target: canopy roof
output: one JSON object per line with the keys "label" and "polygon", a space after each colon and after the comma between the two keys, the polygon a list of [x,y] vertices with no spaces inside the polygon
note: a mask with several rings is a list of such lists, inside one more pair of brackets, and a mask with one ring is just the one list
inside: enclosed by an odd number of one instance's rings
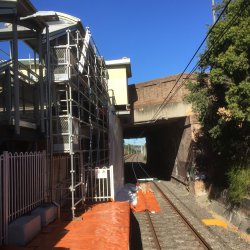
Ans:
{"label": "canopy roof", "polygon": [[26,0],[2,0],[0,4],[0,22],[6,22],[0,29],[0,41],[4,41],[13,39],[12,24],[14,22],[14,18],[17,17],[18,19],[18,39],[24,40],[31,48],[37,51],[38,49],[38,43],[37,36],[38,32],[45,34],[47,26],[49,29],[49,39],[52,40],[65,34],[65,31],[69,29],[69,30],[73,31],[78,29],[84,36],[85,32],[82,24],[80,19],[70,15],[64,13],[53,11],[37,11],[30,1]]}
{"label": "canopy roof", "polygon": [[20,17],[30,15],[36,12],[37,11],[36,9],[29,0],[1,0],[0,3],[0,11],[1,21],[3,21],[7,22],[12,19],[13,15],[15,15],[15,14]]}

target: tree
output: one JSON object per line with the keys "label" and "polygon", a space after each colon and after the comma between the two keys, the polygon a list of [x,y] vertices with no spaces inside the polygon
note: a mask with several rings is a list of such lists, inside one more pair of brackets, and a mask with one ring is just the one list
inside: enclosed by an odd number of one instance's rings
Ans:
{"label": "tree", "polygon": [[[200,56],[200,71],[197,78],[197,83],[188,83],[187,87],[191,92],[186,98],[188,102],[192,103],[193,110],[198,114],[202,129],[201,137],[210,145],[211,153],[213,156],[217,171],[222,172],[226,178],[226,173],[232,168],[246,168],[250,167],[250,86],[250,4],[248,0],[233,0],[230,4],[220,20],[213,29],[208,38],[206,51]],[[217,6],[217,13],[220,13],[228,1],[223,0],[221,4]]]}

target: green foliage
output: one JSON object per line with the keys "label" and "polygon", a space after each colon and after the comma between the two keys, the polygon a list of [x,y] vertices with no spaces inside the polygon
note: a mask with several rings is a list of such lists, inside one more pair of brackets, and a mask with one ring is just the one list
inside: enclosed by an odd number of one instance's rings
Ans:
{"label": "green foliage", "polygon": [[[249,152],[250,144],[250,5],[248,0],[233,0],[229,5],[227,10],[210,35],[207,42],[207,48],[200,57],[202,61],[200,71],[197,77],[197,83],[192,82],[187,84],[190,94],[187,95],[186,100],[191,103],[194,111],[198,114],[200,122],[203,128],[202,135],[206,140],[213,152],[216,157],[213,161],[218,168],[223,164],[226,173],[231,165],[236,163],[240,164],[250,158]],[[216,7],[219,13],[228,1],[223,0],[222,4]],[[229,174],[229,184],[232,185],[233,178],[233,174]],[[238,172],[234,172],[237,176],[241,176]],[[230,27],[225,33],[225,27]],[[209,56],[204,57],[207,53]],[[241,183],[240,178],[238,183]]]}
{"label": "green foliage", "polygon": [[232,115],[236,120],[241,121],[245,121],[250,122],[250,82],[244,81],[237,85],[233,84],[227,92],[225,97],[226,101],[228,104],[228,109],[231,111]]}
{"label": "green foliage", "polygon": [[129,144],[124,144],[124,155],[133,154],[137,153],[138,149],[139,148],[135,145]]}
{"label": "green foliage", "polygon": [[190,92],[190,94],[185,97],[185,100],[190,103],[193,103],[193,111],[200,114],[200,116],[199,118],[201,123],[204,123],[204,120],[207,114],[208,109],[209,111],[209,106],[211,105],[211,101],[209,99],[209,90],[203,86],[199,83],[198,84],[191,82],[189,82],[187,86]]}
{"label": "green foliage", "polygon": [[245,168],[232,168],[228,173],[229,183],[230,183],[228,191],[229,198],[234,202],[239,202],[245,197],[249,196],[250,194],[250,168],[249,166]]}

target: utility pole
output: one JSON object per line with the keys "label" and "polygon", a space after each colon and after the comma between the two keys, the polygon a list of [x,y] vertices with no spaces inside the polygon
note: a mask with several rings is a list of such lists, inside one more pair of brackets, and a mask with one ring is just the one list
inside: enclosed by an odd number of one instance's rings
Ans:
{"label": "utility pole", "polygon": [[216,17],[215,8],[215,2],[216,1],[212,0],[212,9],[213,19],[213,23],[217,22],[216,21]]}

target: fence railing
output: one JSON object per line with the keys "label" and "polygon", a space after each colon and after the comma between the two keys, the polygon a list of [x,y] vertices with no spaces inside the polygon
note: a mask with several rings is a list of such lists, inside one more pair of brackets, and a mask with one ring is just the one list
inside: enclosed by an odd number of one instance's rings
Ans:
{"label": "fence railing", "polygon": [[[4,152],[0,157],[0,246],[7,242],[8,238],[8,224],[17,218],[29,212],[41,204],[45,201],[45,196],[48,191],[46,157],[45,151],[41,152],[27,153],[12,153]],[[84,174],[81,182],[77,174],[75,178],[75,185],[74,189],[79,186],[79,191],[75,191],[76,198],[81,201],[100,202],[114,200],[114,187],[113,166],[107,167],[84,168],[84,166],[80,166],[79,158],[76,155],[75,159],[77,166],[77,172],[80,171]],[[70,199],[72,189],[70,176],[70,158],[68,154],[53,157],[53,169],[52,200],[56,201],[63,205]],[[80,192],[81,186],[84,190]]]}
{"label": "fence railing", "polygon": [[0,157],[0,228],[0,246],[7,241],[8,223],[21,216],[29,212],[44,202],[45,195],[47,191],[46,174],[46,154],[44,150],[43,152],[17,153],[12,154],[5,151]]}
{"label": "fence railing", "polygon": [[[27,122],[34,123],[38,122],[39,112],[39,97],[38,81],[39,77],[34,71],[30,69],[26,66],[19,62],[18,63],[18,67],[19,89],[19,105],[20,119]],[[0,86],[1,91],[0,106],[0,121],[6,123],[6,121],[10,122],[14,116],[14,105],[15,101],[14,94],[14,84],[13,80],[14,74],[14,68],[12,59],[7,61],[0,62],[0,79],[1,77]]]}
{"label": "fence railing", "polygon": [[3,155],[0,155],[0,246],[5,242],[7,235],[7,228],[8,222],[6,214],[7,213],[6,204],[2,201],[6,200],[6,180],[7,179],[3,178],[6,174],[5,175],[6,168],[3,168],[4,163],[4,159]]}

